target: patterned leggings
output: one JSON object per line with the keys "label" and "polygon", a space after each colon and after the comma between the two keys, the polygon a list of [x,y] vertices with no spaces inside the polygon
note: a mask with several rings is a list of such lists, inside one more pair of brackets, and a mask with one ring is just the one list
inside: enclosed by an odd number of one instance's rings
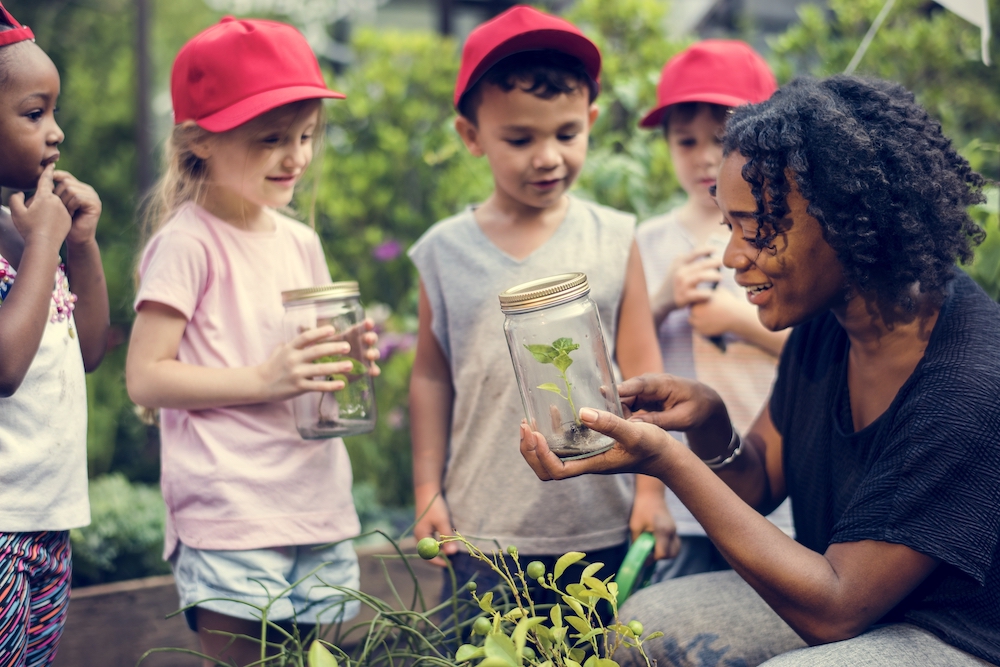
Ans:
{"label": "patterned leggings", "polygon": [[69,531],[0,533],[0,667],[40,667],[52,664],[63,628],[69,599],[71,571]]}

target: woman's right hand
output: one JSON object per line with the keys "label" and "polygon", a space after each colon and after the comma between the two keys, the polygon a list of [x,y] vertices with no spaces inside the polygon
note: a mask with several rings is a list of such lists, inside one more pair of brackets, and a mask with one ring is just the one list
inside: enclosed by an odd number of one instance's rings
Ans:
{"label": "woman's right hand", "polygon": [[66,238],[72,226],[72,218],[60,197],[56,195],[53,177],[54,165],[50,164],[44,170],[40,176],[35,194],[26,202],[24,193],[15,193],[10,197],[9,202],[13,224],[24,240],[26,246],[35,242],[47,243],[58,249]]}
{"label": "woman's right hand", "polygon": [[353,361],[345,361],[316,363],[321,357],[348,354],[351,348],[350,344],[341,340],[333,340],[337,333],[333,327],[325,326],[305,331],[288,343],[278,346],[267,361],[257,368],[260,376],[266,401],[285,400],[309,391],[334,392],[344,388],[345,382],[329,380],[329,376],[337,374],[346,375],[353,369]]}

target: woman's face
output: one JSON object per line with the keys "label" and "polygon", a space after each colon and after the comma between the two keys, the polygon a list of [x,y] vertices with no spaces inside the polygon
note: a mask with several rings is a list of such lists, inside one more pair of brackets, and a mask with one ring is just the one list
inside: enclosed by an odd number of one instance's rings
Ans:
{"label": "woman's face", "polygon": [[[803,322],[832,308],[844,305],[846,292],[843,269],[833,250],[823,237],[821,226],[816,219],[807,213],[808,202],[803,198],[793,179],[787,198],[789,213],[771,242],[762,251],[754,243],[759,225],[753,216],[757,207],[749,184],[742,178],[742,169],[748,160],[739,153],[732,153],[722,161],[717,184],[716,201],[732,234],[723,258],[724,264],[736,270],[735,281],[746,289],[749,302],[757,306],[760,320],[768,330],[777,331]],[[768,236],[773,230],[764,229],[761,236]]]}

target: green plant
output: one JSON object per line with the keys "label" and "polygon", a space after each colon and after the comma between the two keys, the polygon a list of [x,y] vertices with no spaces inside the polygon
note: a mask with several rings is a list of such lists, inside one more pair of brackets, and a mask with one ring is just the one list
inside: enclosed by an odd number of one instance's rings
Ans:
{"label": "green plant", "polygon": [[132,484],[119,472],[91,480],[89,488],[91,507],[91,525],[70,530],[73,558],[73,586],[82,586],[169,573],[169,565],[162,560],[165,512],[164,503],[157,487],[143,484]]}
{"label": "green plant", "polygon": [[[587,564],[577,582],[560,583],[568,568],[584,560],[583,552],[570,552],[559,558],[552,572],[538,571],[537,562],[522,569],[516,548],[507,548],[508,560],[499,550],[487,554],[460,535],[421,539],[417,555],[405,553],[390,538],[393,554],[379,557],[395,600],[386,601],[347,587],[329,586],[348,600],[355,600],[375,613],[370,621],[316,627],[303,634],[297,624],[278,624],[267,618],[272,605],[321,568],[297,581],[265,606],[250,605],[261,618],[261,636],[276,635],[278,640],[258,640],[261,658],[252,664],[261,667],[295,666],[300,667],[376,667],[400,665],[414,667],[618,667],[613,655],[622,650],[637,651],[648,667],[651,663],[643,650],[643,643],[662,635],[656,632],[643,637],[641,623],[618,621],[617,588],[612,576],[598,578],[603,563]],[[457,588],[451,598],[433,606],[427,606],[408,558],[437,558],[442,542],[460,542],[474,557],[488,564],[501,578],[500,586],[478,595],[474,581]],[[401,559],[414,585],[414,594],[407,604],[400,598],[385,563],[391,559]],[[537,605],[532,599],[531,573],[537,586],[556,593],[561,604]],[[158,648],[145,652],[138,664],[154,653],[173,652],[213,658],[188,649]],[[605,625],[597,606],[606,605],[611,609],[613,621]]]}
{"label": "green plant", "polygon": [[973,217],[986,231],[986,237],[983,243],[977,248],[973,262],[963,268],[967,271],[994,300],[1000,300],[1000,191],[996,187],[987,190],[987,203],[971,207],[970,212]]}
{"label": "green plant", "polygon": [[568,402],[576,423],[581,424],[572,397],[572,385],[565,373],[573,362],[569,354],[580,348],[579,344],[575,344],[571,338],[563,337],[555,340],[551,345],[533,344],[524,346],[540,364],[551,364],[559,371],[567,393],[563,395],[561,388],[554,383],[544,383],[536,388],[557,394]]}

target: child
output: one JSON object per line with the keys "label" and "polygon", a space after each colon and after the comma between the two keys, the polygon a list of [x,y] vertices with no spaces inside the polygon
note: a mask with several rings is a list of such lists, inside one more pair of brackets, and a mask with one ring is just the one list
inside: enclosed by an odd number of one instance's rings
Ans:
{"label": "child", "polygon": [[[748,45],[736,40],[703,40],[666,62],[658,85],[658,106],[640,121],[642,128],[662,128],[669,145],[674,170],[688,198],[684,204],[662,216],[643,222],[636,231],[666,372],[702,381],[722,395],[737,430],[746,430],[762,408],[774,378],[778,356],[788,332],[769,332],[758,320],[756,311],[734,280],[734,270],[722,268],[722,251],[729,237],[721,213],[709,189],[714,186],[722,156],[721,140],[726,118],[734,106],[766,100],[777,87],[767,63]],[[658,564],[655,580],[730,568],[691,514],[669,489],[666,498],[682,544],[678,558]],[[782,530],[792,533],[790,511],[786,502],[770,516]]]}
{"label": "child", "polygon": [[[0,187],[35,191],[27,202],[23,193],[11,194],[9,210],[0,206],[0,337],[4,344],[0,362],[0,663],[4,665],[49,665],[54,661],[68,606],[71,572],[69,529],[89,524],[86,445],[87,421],[85,374],[99,366],[106,348],[110,320],[106,284],[95,234],[102,208],[96,192],[64,171],[54,170],[64,136],[54,117],[61,80],[52,60],[34,43],[31,29],[21,26],[0,3],[0,147]],[[65,242],[65,267],[59,253]]]}
{"label": "child", "polygon": [[[525,6],[517,6],[472,31],[465,46],[454,98],[459,114],[455,126],[470,153],[488,159],[496,188],[484,203],[434,225],[409,251],[421,277],[418,342],[410,389],[417,538],[462,532],[485,547],[516,545],[522,558],[551,562],[566,551],[579,549],[614,573],[628,547],[629,532],[656,531],[658,557],[667,556],[672,535],[661,486],[649,479],[617,476],[579,480],[563,485],[542,485],[522,462],[516,443],[523,410],[505,338],[497,294],[524,281],[572,271],[585,271],[622,375],[629,377],[660,368],[639,256],[635,247],[632,216],[568,196],[586,156],[589,130],[596,117],[600,51],[574,25]],[[481,591],[494,585],[497,578],[452,543],[443,546],[462,583],[476,573]]]}
{"label": "child", "polygon": [[167,511],[165,553],[175,573],[181,605],[199,604],[187,613],[206,654],[242,665],[260,659],[260,645],[248,639],[234,641],[216,630],[259,638],[261,626],[257,609],[325,562],[329,564],[270,607],[269,620],[294,619],[304,624],[327,623],[355,615],[357,603],[339,604],[340,595],[319,583],[357,588],[359,569],[349,538],[359,533],[359,522],[352,503],[350,462],[341,439],[303,441],[296,430],[289,398],[307,391],[334,391],[344,383],[317,379],[348,371],[351,362],[313,363],[326,355],[346,353],[349,344],[330,340],[334,330],[324,326],[283,342],[281,292],[331,282],[317,233],[275,211],[290,204],[294,188],[313,158],[313,145],[321,130],[321,99],[344,97],[326,87],[317,62],[304,38],[292,27],[276,22],[227,18],[190,40],[178,54],[170,80],[176,126],[167,146],[167,162],[152,223],[158,228],[142,254],[136,312],[126,370],[129,394],[138,404],[161,409],[162,485]]}

